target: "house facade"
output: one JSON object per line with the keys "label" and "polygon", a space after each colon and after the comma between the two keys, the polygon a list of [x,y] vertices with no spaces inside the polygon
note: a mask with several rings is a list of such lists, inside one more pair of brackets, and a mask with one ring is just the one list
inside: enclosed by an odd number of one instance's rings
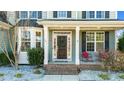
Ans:
{"label": "house facade", "polygon": [[28,64],[27,55],[26,49],[30,48],[39,47],[43,47],[44,49],[44,65],[53,64],[73,64],[77,65],[85,63],[85,61],[83,57],[82,56],[82,52],[87,51],[89,52],[92,58],[89,62],[93,63],[97,62],[97,57],[94,56],[98,53],[98,51],[112,50],[116,50],[116,42],[115,31],[124,28],[124,22],[122,21],[117,20],[117,11],[16,11],[18,12],[14,12],[17,18],[16,22],[17,20],[18,40],[17,38],[18,46],[17,50],[19,57],[19,64]]}

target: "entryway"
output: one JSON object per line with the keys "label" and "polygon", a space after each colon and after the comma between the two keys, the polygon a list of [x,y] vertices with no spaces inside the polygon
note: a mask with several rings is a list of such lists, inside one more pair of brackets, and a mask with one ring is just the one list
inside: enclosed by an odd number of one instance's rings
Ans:
{"label": "entryway", "polygon": [[67,59],[67,36],[57,36],[57,44],[58,48],[57,55],[57,59]]}
{"label": "entryway", "polygon": [[72,32],[70,31],[53,31],[52,36],[52,61],[55,61],[53,62],[57,61],[61,61],[66,62],[64,61],[68,62],[66,61],[72,61]]}

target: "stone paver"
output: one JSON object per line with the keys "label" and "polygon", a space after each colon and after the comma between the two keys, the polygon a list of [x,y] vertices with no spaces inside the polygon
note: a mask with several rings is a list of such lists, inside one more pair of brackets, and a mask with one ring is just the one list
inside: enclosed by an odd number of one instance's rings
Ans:
{"label": "stone paver", "polygon": [[79,80],[82,81],[86,80],[87,81],[92,81],[101,80],[98,76],[100,73],[100,71],[96,71],[84,70],[83,72],[82,70],[80,74],[79,72]]}
{"label": "stone paver", "polygon": [[78,75],[62,75],[62,81],[79,81],[79,79]]}
{"label": "stone paver", "polygon": [[42,80],[47,81],[60,81],[61,79],[61,75],[45,75]]}

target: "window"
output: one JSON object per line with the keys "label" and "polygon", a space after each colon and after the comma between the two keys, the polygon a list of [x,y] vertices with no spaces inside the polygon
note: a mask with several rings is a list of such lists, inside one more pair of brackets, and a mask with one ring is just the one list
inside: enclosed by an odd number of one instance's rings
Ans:
{"label": "window", "polygon": [[82,14],[82,18],[93,19],[104,19],[109,18],[109,11],[83,11]]}
{"label": "window", "polygon": [[86,38],[87,40],[87,51],[94,51],[94,39],[95,41],[94,36],[94,32],[87,32]]}
{"label": "window", "polygon": [[105,12],[103,11],[97,11],[96,14],[96,18],[105,18]]}
{"label": "window", "polygon": [[31,11],[29,12],[30,18],[37,18],[38,16],[38,12],[36,11]]}
{"label": "window", "polygon": [[95,18],[95,12],[93,11],[87,11],[86,14],[87,18]]}
{"label": "window", "polygon": [[36,32],[36,48],[40,48],[41,46],[41,32]]}
{"label": "window", "polygon": [[102,32],[96,32],[96,51],[103,50],[104,50],[104,33]]}
{"label": "window", "polygon": [[104,32],[87,32],[86,35],[86,45],[87,51],[95,51],[104,50]]}
{"label": "window", "polygon": [[31,42],[30,33],[29,31],[22,31],[21,36],[21,51],[26,52],[24,51],[28,51],[26,50],[30,48],[30,43],[31,45],[30,40]]}
{"label": "window", "polygon": [[57,13],[57,17],[60,18],[66,18],[67,16],[67,11],[58,11]]}
{"label": "window", "polygon": [[25,18],[23,19],[28,18],[28,12],[26,11],[21,11],[20,14],[20,18]]}

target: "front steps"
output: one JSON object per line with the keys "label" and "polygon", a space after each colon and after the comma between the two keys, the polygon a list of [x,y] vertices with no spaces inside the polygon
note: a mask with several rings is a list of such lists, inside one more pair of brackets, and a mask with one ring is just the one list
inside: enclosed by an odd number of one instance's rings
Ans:
{"label": "front steps", "polygon": [[49,65],[44,65],[45,70],[45,74],[48,75],[75,75],[80,74],[78,73],[82,70],[90,69],[88,70],[96,70],[97,68],[97,70],[101,68],[102,65],[100,64],[82,64],[78,65],[72,64],[47,64]]}
{"label": "front steps", "polygon": [[50,64],[48,65],[43,66],[45,67],[45,68],[46,73],[44,74],[49,75],[77,75],[78,73],[78,67],[74,64]]}

